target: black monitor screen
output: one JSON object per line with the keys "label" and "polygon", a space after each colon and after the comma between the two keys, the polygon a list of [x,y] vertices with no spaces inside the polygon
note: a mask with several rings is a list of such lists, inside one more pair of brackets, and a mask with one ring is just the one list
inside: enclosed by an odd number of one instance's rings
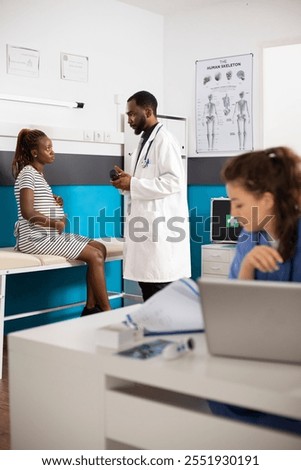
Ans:
{"label": "black monitor screen", "polygon": [[211,201],[211,211],[210,230],[211,240],[212,242],[227,243],[235,243],[241,230],[241,227],[235,218],[231,216],[231,203],[229,198],[212,198]]}

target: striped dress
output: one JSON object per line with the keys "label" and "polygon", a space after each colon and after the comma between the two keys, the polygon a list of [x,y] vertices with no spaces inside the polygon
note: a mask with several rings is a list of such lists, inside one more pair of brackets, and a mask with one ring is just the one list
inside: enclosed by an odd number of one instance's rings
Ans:
{"label": "striped dress", "polygon": [[55,228],[47,227],[36,225],[27,220],[22,217],[20,206],[20,190],[26,188],[34,190],[34,210],[52,219],[60,219],[64,217],[64,213],[63,208],[56,203],[51,188],[42,175],[32,165],[27,165],[21,171],[16,179],[14,191],[18,210],[18,220],[15,225],[16,248],[21,252],[35,254],[45,254],[62,256],[71,259],[76,259],[91,239],[76,234],[64,233],[59,234]]}

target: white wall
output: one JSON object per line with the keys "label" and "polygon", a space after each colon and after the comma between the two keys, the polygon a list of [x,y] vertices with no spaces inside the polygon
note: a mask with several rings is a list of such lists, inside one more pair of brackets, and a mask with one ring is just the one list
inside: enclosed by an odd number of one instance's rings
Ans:
{"label": "white wall", "polygon": [[[49,98],[57,100],[80,101],[85,103],[84,109],[69,109],[46,106],[15,103],[0,101],[0,136],[2,123],[12,122],[19,123],[23,127],[33,124],[68,128],[116,130],[119,123],[117,114],[124,113],[126,100],[131,94],[141,89],[151,90],[162,102],[163,96],[163,17],[113,0],[0,0],[0,93]],[[40,76],[36,78],[22,77],[6,73],[6,44],[40,50]],[[89,82],[85,83],[64,80],[60,79],[60,52],[89,57]],[[114,94],[121,94],[121,102],[118,108],[114,102]],[[93,145],[85,142],[84,146],[91,150]]]}
{"label": "white wall", "polygon": [[264,133],[263,138],[265,147],[269,147],[277,145],[284,145],[292,147],[297,153],[301,155],[300,123],[301,121],[301,98],[300,85],[301,63],[301,44],[288,45],[265,48],[263,62],[263,85]]}
{"label": "white wall", "polygon": [[267,46],[301,42],[301,0],[220,0],[222,1],[201,7],[196,11],[186,12],[166,16],[165,25],[164,75],[165,79],[164,95],[165,107],[169,113],[187,116],[189,120],[189,156],[195,155],[195,60],[243,54],[254,53],[254,92],[253,101],[254,123],[254,144],[256,149],[262,145],[262,49]]}
{"label": "white wall", "polygon": [[[173,11],[165,17],[112,0],[0,0],[0,92],[85,102],[85,109],[79,110],[0,102],[0,123],[15,122],[24,126],[41,123],[50,126],[90,129],[116,130],[119,122],[116,115],[124,112],[127,97],[139,89],[149,89],[159,98],[159,113],[186,116],[189,120],[189,155],[195,155],[195,60],[254,52],[254,148],[262,146],[262,48],[266,46],[301,42],[300,24],[301,16],[301,0],[224,0],[204,3],[198,10],[184,11],[179,14]],[[41,55],[40,78],[28,78],[6,74],[6,44],[37,49]],[[82,83],[60,80],[60,52],[89,56],[89,83]],[[91,153],[99,152],[99,144],[80,143],[75,146],[82,152],[87,147]],[[118,107],[114,103],[114,94],[121,94],[121,103]]]}

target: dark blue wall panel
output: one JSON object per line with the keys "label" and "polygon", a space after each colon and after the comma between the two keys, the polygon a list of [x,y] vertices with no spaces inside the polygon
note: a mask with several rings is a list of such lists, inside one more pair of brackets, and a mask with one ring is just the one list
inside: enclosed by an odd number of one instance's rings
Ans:
{"label": "dark blue wall panel", "polygon": [[[7,291],[6,316],[18,313],[31,311],[84,301],[86,297],[86,286],[85,281],[86,267],[77,267],[71,269],[7,276]],[[61,195],[64,200],[64,208],[68,216],[70,231],[93,237],[114,236],[118,237],[122,236],[121,215],[121,196],[117,190],[110,186],[56,186],[52,187],[54,194]],[[13,246],[15,242],[13,235],[13,228],[17,216],[15,199],[12,186],[0,187],[1,213],[0,246]],[[25,319],[6,322],[5,332],[8,332],[49,322],[80,316],[81,306],[63,311]],[[122,267],[120,261],[106,263],[107,290],[120,292],[122,288]],[[114,306],[118,306],[120,302],[114,300]]]}
{"label": "dark blue wall panel", "polygon": [[[122,235],[122,198],[117,190],[109,185],[75,185],[52,186],[54,193],[63,197],[65,211],[68,215],[68,230],[92,237],[114,236],[118,237]],[[84,301],[86,296],[85,277],[86,267],[69,269],[7,277],[7,294],[6,315],[48,308]],[[188,199],[190,213],[192,276],[195,280],[201,274],[201,245],[209,242],[209,229],[210,201],[212,197],[226,196],[225,188],[222,184],[210,185],[193,184],[188,186]],[[12,186],[0,186],[1,211],[0,234],[0,246],[13,246],[15,242],[13,234],[14,223],[17,217],[16,205]],[[16,321],[6,322],[6,332],[79,316],[81,307],[73,308]],[[107,290],[122,291],[122,266],[120,261],[106,263]],[[113,307],[121,305],[119,300],[113,302]]]}

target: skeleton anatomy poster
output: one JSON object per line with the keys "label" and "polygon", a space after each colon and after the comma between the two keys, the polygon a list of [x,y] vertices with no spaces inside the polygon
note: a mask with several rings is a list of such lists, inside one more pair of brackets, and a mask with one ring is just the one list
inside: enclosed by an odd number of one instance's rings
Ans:
{"label": "skeleton anatomy poster", "polygon": [[253,54],[235,56],[196,61],[196,153],[240,152],[253,149],[252,114],[252,80]]}

